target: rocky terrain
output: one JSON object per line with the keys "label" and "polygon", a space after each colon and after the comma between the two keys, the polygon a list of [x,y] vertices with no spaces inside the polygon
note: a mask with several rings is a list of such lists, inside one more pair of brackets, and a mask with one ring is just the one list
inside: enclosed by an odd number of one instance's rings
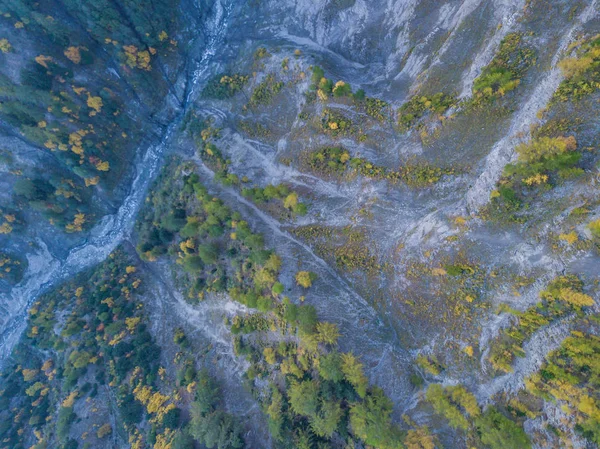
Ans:
{"label": "rocky terrain", "polygon": [[599,338],[600,221],[598,115],[600,96],[600,5],[591,0],[391,1],[173,1],[105,0],[88,4],[67,0],[35,2],[0,1],[0,197],[0,404],[0,447],[309,448],[591,448],[600,445]]}

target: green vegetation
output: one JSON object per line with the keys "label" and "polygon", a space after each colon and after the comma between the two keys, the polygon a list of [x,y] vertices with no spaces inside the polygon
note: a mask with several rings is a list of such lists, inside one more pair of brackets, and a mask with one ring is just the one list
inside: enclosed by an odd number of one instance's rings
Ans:
{"label": "green vegetation", "polygon": [[525,355],[522,348],[523,343],[538,330],[547,325],[572,313],[580,313],[583,308],[591,306],[594,302],[592,298],[583,292],[583,283],[576,277],[572,275],[558,277],[552,281],[544,291],[540,293],[541,302],[522,313],[514,312],[517,316],[518,320],[517,324],[503,330],[492,346],[490,353],[489,360],[494,369],[503,372],[512,372],[512,364],[516,356],[521,357]]}
{"label": "green vegetation", "polygon": [[595,144],[590,141],[584,128],[591,125],[590,118],[580,108],[592,107],[581,100],[596,90],[594,79],[596,71],[595,54],[600,52],[598,41],[594,40],[580,41],[572,46],[577,48],[576,57],[564,59],[560,64],[565,77],[547,108],[538,112],[538,117],[544,124],[532,128],[530,141],[516,146],[518,160],[506,166],[502,177],[491,195],[490,202],[483,211],[483,215],[494,221],[523,223],[531,219],[526,210],[534,206],[540,201],[545,201],[544,208],[551,207],[550,195],[543,194],[556,186],[574,180],[581,182],[588,182],[590,172],[595,163],[591,150]]}
{"label": "green vegetation", "polygon": [[329,108],[324,108],[321,117],[321,126],[323,131],[335,137],[338,137],[350,135],[356,135],[359,131],[352,121],[342,113],[336,110]]}
{"label": "green vegetation", "polygon": [[[137,226],[140,237],[138,249],[145,259],[168,253],[181,262],[183,269],[177,276],[179,284],[189,288],[189,300],[199,300],[209,291],[226,291],[232,299],[250,307],[253,311],[227,320],[233,335],[233,345],[236,355],[246,358],[250,365],[246,375],[268,418],[269,429],[280,448],[305,447],[310,442],[325,447],[340,438],[351,444],[355,441],[362,441],[376,448],[400,448],[403,434],[391,421],[391,403],[378,388],[370,388],[361,362],[351,353],[339,353],[336,349],[339,331],[334,323],[319,322],[314,306],[294,303],[290,298],[280,296],[284,286],[277,280],[282,261],[274,252],[265,249],[262,236],[252,233],[248,225],[237,212],[233,212],[207,193],[196,174],[188,174],[181,178],[177,174],[190,172],[190,164],[177,170],[167,179],[159,180],[160,188],[151,195],[153,199]],[[194,406],[190,434],[200,440],[207,441],[205,435],[207,428],[195,425],[196,416],[208,420],[208,408],[205,401]],[[309,287],[315,279],[314,273],[300,271],[297,277],[299,285]],[[286,337],[278,342],[262,338],[265,333],[275,331]],[[169,235],[171,240],[164,242],[149,240],[160,235]],[[265,380],[270,381],[268,394],[259,385],[264,385]],[[208,248],[208,260],[199,250]],[[176,216],[164,210],[180,210]],[[185,344],[179,332],[175,339]],[[260,384],[253,384],[254,379],[263,379]],[[192,258],[194,262],[189,268],[186,263]],[[218,253],[209,248],[219,248]]]}
{"label": "green vegetation", "polygon": [[565,179],[581,174],[583,170],[573,168],[581,158],[581,153],[576,152],[577,142],[573,136],[556,138],[542,137],[533,140],[527,144],[519,144],[516,149],[519,156],[518,163],[510,164],[505,167],[504,176],[515,182],[520,182],[528,186],[538,185],[546,183],[552,173],[556,173],[560,178]]}
{"label": "green vegetation", "polygon": [[339,269],[351,271],[361,271],[370,277],[374,277],[379,274],[384,267],[379,263],[377,256],[373,254],[368,244],[364,230],[350,226],[335,228],[316,225],[308,225],[293,229],[294,234],[311,243],[321,257],[335,264]]}
{"label": "green vegetation", "polygon": [[210,124],[198,119],[191,112],[186,120],[187,131],[194,140],[198,148],[198,153],[207,166],[215,172],[215,179],[224,186],[237,188],[243,196],[259,206],[264,206],[268,211],[277,215],[282,218],[292,218],[298,215],[303,216],[308,212],[308,206],[300,201],[297,192],[291,190],[288,186],[283,184],[269,185],[263,188],[259,187],[242,187],[242,184],[247,184],[251,181],[245,177],[240,180],[238,176],[229,172],[230,161],[226,160],[217,146],[209,141],[220,136],[220,130],[213,128]]}
{"label": "green vegetation", "polygon": [[347,83],[343,81],[339,81],[332,87],[334,88],[330,91],[333,93],[334,97],[344,97],[349,96],[352,94],[352,90],[351,86]]}
{"label": "green vegetation", "polygon": [[[342,80],[335,82],[325,77],[324,71],[318,66],[312,67],[312,82],[309,93],[313,95],[316,91],[316,98],[326,103],[332,95],[334,99],[341,100],[348,97],[354,101],[354,105],[365,112],[370,116],[380,122],[384,122],[388,115],[389,104],[383,100],[375,98],[366,97],[364,91],[360,89],[353,93],[350,84]],[[346,121],[341,120],[342,123],[337,123],[341,128]]]}
{"label": "green vegetation", "polygon": [[253,55],[254,60],[257,61],[261,59],[267,58],[271,56],[271,55],[265,47],[260,47],[255,50],[255,51]]}
{"label": "green vegetation", "polygon": [[[234,213],[220,201],[210,195],[200,183],[198,175],[194,174],[180,179],[164,176],[159,180],[160,188],[151,194],[151,203],[142,212],[137,227],[139,235],[138,251],[146,260],[153,260],[166,253],[179,254],[178,262],[183,268],[182,279],[188,287],[188,299],[194,302],[202,299],[205,291],[221,292],[228,290],[237,298],[251,307],[256,307],[262,296],[270,299],[281,262],[271,251],[265,250],[262,236],[252,233],[247,222],[243,221],[238,213]],[[241,289],[252,287],[256,281],[256,288],[242,293]],[[182,166],[174,173],[179,173],[188,167]],[[228,265],[222,263],[230,258]]]}
{"label": "green vegetation", "polygon": [[436,413],[443,415],[449,422],[450,426],[464,430],[468,430],[470,423],[469,418],[476,418],[481,415],[481,411],[474,396],[467,391],[464,387],[460,386],[443,387],[439,384],[433,384],[428,387],[426,397],[427,401],[431,403]]}
{"label": "green vegetation", "polygon": [[468,432],[472,438],[476,438],[487,447],[494,449],[523,449],[530,448],[531,444],[521,425],[508,418],[494,407],[490,406],[482,412],[474,396],[461,385],[444,387],[438,384],[431,384],[427,391],[426,398],[431,404],[436,412],[446,418],[450,426]]}
{"label": "green vegetation", "polygon": [[325,78],[323,70],[320,67],[316,66],[312,70],[312,79],[311,89],[316,90],[318,99],[319,98],[322,102],[328,99],[334,88],[334,86],[338,88],[338,93],[337,97],[343,96],[347,94],[349,89],[351,92],[351,86],[347,85],[341,80],[339,86],[335,86],[332,80]]}
{"label": "green vegetation", "polygon": [[305,288],[308,288],[312,286],[313,282],[317,279],[317,275],[315,273],[306,271],[300,271],[296,274],[295,279],[297,284]]}
{"label": "green vegetation", "polygon": [[594,238],[600,239],[600,219],[589,223],[588,226]]}
{"label": "green vegetation", "polygon": [[[181,408],[189,405],[178,395],[171,392],[173,387],[160,366],[160,350],[147,328],[148,320],[137,297],[143,290],[142,278],[123,250],[117,250],[108,260],[92,271],[81,275],[41,298],[30,310],[27,329],[2,376],[3,389],[0,393],[0,414],[5,425],[0,428],[0,447],[10,449],[29,447],[76,447],[70,441],[85,439],[90,446],[101,445],[99,441],[114,431],[134,448],[150,447],[168,448],[187,433],[186,424],[180,417]],[[189,393],[195,393],[196,403],[202,401],[208,388],[217,392],[208,409],[199,416],[194,416],[189,426],[190,434],[209,447],[216,447],[208,432],[204,433],[199,429],[212,427],[216,421],[221,433],[225,432],[229,439],[219,448],[242,448],[239,424],[219,408],[218,390],[205,372],[197,375],[192,370],[187,383]],[[115,403],[116,429],[107,423],[109,416],[103,402]],[[178,341],[183,344],[185,337],[179,330]],[[88,412],[78,415],[85,407],[90,407]]]}
{"label": "green vegetation", "polygon": [[431,96],[414,96],[400,107],[398,111],[398,123],[401,130],[405,132],[412,128],[422,117],[429,113],[433,113],[438,115],[442,115],[449,109],[457,104],[457,99],[453,96],[439,92]]}
{"label": "green vegetation", "polygon": [[201,371],[197,376],[196,382],[197,386],[195,399],[191,405],[191,419],[189,425],[188,432],[194,439],[210,448],[229,449],[240,449],[244,447],[244,441],[242,437],[243,429],[239,421],[219,408],[220,402],[219,398],[221,394],[219,387],[213,378],[205,371]]}
{"label": "green vegetation", "polygon": [[565,78],[556,91],[551,102],[562,102],[575,100],[579,100],[586,96],[596,92],[600,84],[600,35],[597,35],[582,44],[577,48],[575,56],[562,60],[559,64]]}
{"label": "green vegetation", "polygon": [[3,53],[8,53],[12,51],[12,46],[8,40],[9,39],[3,38],[1,39],[0,40],[0,51]]}
{"label": "green vegetation", "polygon": [[531,447],[531,443],[523,428],[501,413],[495,407],[491,406],[475,421],[476,429],[482,443],[493,449],[523,449]]}
{"label": "green vegetation", "polygon": [[350,153],[342,147],[327,147],[307,153],[306,152],[305,163],[311,171],[321,175],[341,177],[344,173],[350,167],[349,163],[351,159]]}
{"label": "green vegetation", "polygon": [[411,162],[409,161],[399,168],[397,173],[401,180],[410,187],[417,188],[423,188],[439,182],[444,175],[453,175],[456,171],[452,168],[441,168],[433,165],[427,162]]}
{"label": "green vegetation", "polygon": [[523,43],[525,36],[521,33],[509,33],[504,38],[501,43],[498,51],[488,66],[485,67],[481,75],[474,81],[473,88],[473,104],[480,105],[484,101],[492,101],[517,88],[527,69],[535,63],[535,51]]}
{"label": "green vegetation", "polygon": [[[55,5],[16,0],[1,6],[0,22],[4,29],[12,29],[20,35],[19,41],[36,43],[23,52],[14,41],[0,40],[0,51],[21,53],[23,60],[10,72],[0,70],[0,116],[11,134],[45,154],[44,170],[36,170],[27,165],[16,167],[9,176],[20,183],[12,199],[19,209],[37,212],[31,217],[41,216],[58,228],[68,232],[80,232],[90,227],[103,211],[97,203],[91,204],[94,193],[111,192],[128,171],[139,144],[147,134],[147,128],[153,125],[151,117],[163,105],[162,100],[167,94],[171,80],[164,78],[161,71],[152,67],[160,57],[162,66],[177,67],[180,55],[176,41],[167,38],[178,26],[178,13],[169,0],[158,0],[149,9],[129,0],[117,5],[106,0],[100,0],[92,5],[68,0],[61,6],[64,17],[57,17]],[[99,75],[116,69],[120,83]]]}
{"label": "green vegetation", "polygon": [[[391,107],[388,103],[383,100],[375,98],[368,97],[364,100],[365,102],[365,109],[367,114],[380,122],[384,122],[388,116],[386,111]],[[362,95],[357,93],[354,98],[358,101],[362,101],[361,99]]]}
{"label": "green vegetation", "polygon": [[239,120],[239,129],[250,137],[256,139],[256,138],[267,139],[271,138],[273,136],[273,132],[266,126],[258,121],[246,120]]}
{"label": "green vegetation", "polygon": [[449,276],[457,277],[465,274],[467,275],[471,275],[475,273],[475,268],[468,264],[454,263],[456,264],[450,264],[444,265],[444,269]]}
{"label": "green vegetation", "polygon": [[354,432],[367,444],[376,448],[402,449],[402,433],[396,428],[386,426],[392,411],[392,403],[384,394],[382,390],[375,388],[372,393],[368,396],[364,402],[354,405],[350,411],[350,423]]}
{"label": "green vegetation", "polygon": [[269,184],[264,188],[257,187],[249,188],[242,188],[241,192],[243,196],[251,200],[258,205],[273,200],[279,200],[284,208],[292,212],[293,214],[302,216],[306,214],[308,210],[307,206],[299,201],[297,193],[290,190],[290,188],[284,184],[273,185]]}
{"label": "green vegetation", "polygon": [[598,388],[598,380],[600,376],[600,337],[574,330],[571,336],[565,339],[559,349],[549,354],[539,372],[529,378],[526,382],[526,387],[529,392],[548,401],[556,401],[567,415],[575,419],[575,430],[596,445],[600,445],[600,398]]}
{"label": "green vegetation", "polygon": [[222,72],[221,74],[215,75],[206,85],[202,92],[202,96],[206,98],[213,98],[223,100],[233,97],[237,92],[241,91],[247,82],[249,77],[244,75],[236,74],[229,75]]}
{"label": "green vegetation", "polygon": [[25,178],[18,179],[15,183],[13,189],[15,205],[23,210],[29,209],[41,213],[48,219],[50,223],[59,226],[67,232],[79,232],[86,228],[92,223],[94,216],[90,211],[89,202],[91,198],[90,192],[70,178],[64,178],[58,174],[50,172],[46,178],[36,177],[31,179]]}
{"label": "green vegetation", "polygon": [[282,89],[285,84],[281,81],[278,82],[274,74],[268,74],[262,82],[258,84],[252,93],[247,107],[254,109],[262,105],[267,105],[271,103],[275,97]]}
{"label": "green vegetation", "polygon": [[[508,236],[491,245],[478,217],[446,216],[450,236],[440,240],[426,231],[417,233],[428,244],[419,246],[382,222],[397,214],[398,207],[413,210],[404,221],[429,213],[447,200],[453,202],[451,187],[407,192],[408,188],[427,188],[455,170],[434,165],[460,159],[459,146],[478,159],[507,127],[518,101],[513,95],[536,59],[524,33],[510,33],[474,84],[472,98],[462,103],[445,93],[412,96],[397,112],[383,99],[371,98],[344,81],[328,79],[321,67],[312,67],[311,85],[297,121],[295,105],[284,105],[284,86],[304,86],[306,61],[272,57],[277,73],[265,71],[270,54],[264,46],[255,50],[250,75],[221,73],[209,80],[201,97],[234,102],[240,109],[206,119],[189,110],[180,129],[196,146],[197,154],[188,161],[170,158],[140,210],[133,237],[143,264],[137,264],[127,248],[116,251],[105,262],[44,294],[31,307],[25,334],[0,375],[0,449],[74,449],[120,444],[136,449],[241,448],[267,432],[275,449],[433,449],[446,444],[489,449],[529,449],[532,445],[523,423],[538,447],[556,438],[567,448],[566,433],[574,432],[600,446],[599,316],[592,314],[598,281],[587,287],[576,275],[559,275],[541,293],[538,303],[522,312],[501,305],[509,320],[490,343],[478,319],[489,310],[491,293],[534,288],[534,281],[547,275],[545,261],[518,275],[499,258],[515,248]],[[181,90],[175,78],[176,41],[176,15],[152,21],[151,6],[124,0],[117,6],[103,0],[96,5],[64,0],[64,20],[75,14],[93,39],[76,42],[54,22],[46,3],[27,5],[21,0],[13,0],[0,11],[0,21],[11,28],[10,40],[0,39],[0,59],[14,60],[22,40],[13,38],[13,27],[49,41],[37,57],[8,77],[0,73],[0,117],[15,137],[41,149],[52,168],[35,173],[0,148],[0,164],[16,206],[0,210],[0,238],[9,242],[35,211],[65,232],[81,232],[94,223],[105,193],[119,182],[133,157],[133,142],[150,129],[136,124],[172,116],[148,98]],[[553,100],[556,109],[538,112],[543,126],[532,126],[530,140],[515,147],[519,159],[507,165],[483,217],[525,222],[530,201],[556,185],[579,176],[596,164],[596,133],[584,130],[574,101],[597,91],[600,36],[578,45],[576,56],[560,63],[566,78]],[[316,207],[307,226],[291,222],[306,213],[314,176],[296,192],[292,184],[256,185],[233,156],[239,131],[267,141],[280,163],[337,182],[356,180],[359,196],[343,207],[344,219],[332,221]],[[534,212],[545,218],[568,202],[555,222],[561,229],[519,229],[518,242],[573,245],[563,265],[589,273],[590,254],[576,257],[600,242],[594,179],[588,175],[569,198],[559,190]],[[321,320],[317,310],[338,311],[327,302],[335,286],[311,271],[298,244],[285,249],[284,259],[265,243],[271,236],[261,235],[242,212],[252,207],[242,197],[287,225],[280,229],[301,239],[341,275],[388,323],[372,322],[366,313],[338,317],[343,326]],[[556,351],[547,354],[540,371],[525,381],[526,390],[480,397],[452,381],[476,369],[476,380],[490,376],[479,357],[486,357],[495,377],[512,371],[528,340],[552,324],[575,329]],[[193,322],[160,319],[160,331],[147,315],[146,276],[169,267],[173,286],[190,304],[180,304],[182,310],[208,311],[219,322],[219,345],[197,345],[202,337],[184,331]],[[230,397],[210,373],[222,370],[223,344],[230,343],[245,391],[258,404],[240,419],[224,411]],[[359,357],[343,350],[361,340],[343,340],[354,331],[345,319],[356,318],[357,331],[381,326],[372,338],[417,354],[412,366],[394,355],[380,363],[372,353]],[[398,424],[392,402],[366,375],[380,376],[387,369],[394,395],[408,387],[417,405]],[[12,254],[0,252],[0,286],[21,280],[26,263]],[[425,154],[392,167],[399,146],[420,136]],[[120,82],[81,81],[114,68]],[[540,2],[528,2],[520,22],[523,29]],[[431,71],[427,87],[455,77]],[[263,121],[269,105],[275,105],[281,120]],[[315,202],[332,189],[322,183],[316,186]],[[327,10],[345,7],[354,0],[334,0]],[[263,411],[264,427],[256,436],[257,410]],[[173,313],[161,303],[152,317]],[[395,136],[398,131],[420,130],[419,136]],[[579,103],[593,110],[595,95]],[[455,108],[466,113],[446,124]],[[504,120],[496,129],[487,126],[491,118]],[[470,175],[456,185],[468,190]],[[590,231],[594,239],[573,244]],[[432,145],[424,140],[430,130],[436,138]],[[245,206],[237,212],[231,205],[238,200]],[[167,15],[161,0],[155,10]]]}
{"label": "green vegetation", "polygon": [[17,257],[17,256],[0,251],[0,281],[3,280],[11,284],[16,284],[23,278],[23,274],[27,267],[27,260]]}
{"label": "green vegetation", "polygon": [[403,182],[411,187],[420,188],[429,186],[439,181],[443,175],[450,175],[454,173],[454,169],[443,169],[424,162],[408,162],[396,170],[392,170],[374,164],[364,158],[356,157],[351,157],[349,151],[341,147],[326,147],[304,154],[302,162],[307,168],[320,175],[338,178],[344,177],[347,173],[351,176],[358,174],[365,177],[378,180],[386,180],[392,183]]}
{"label": "green vegetation", "polygon": [[545,189],[551,188],[552,184],[562,180],[572,179],[583,174],[583,169],[576,167],[581,158],[581,153],[576,151],[577,143],[573,136],[565,137],[547,137],[543,136],[535,138],[528,143],[518,145],[516,149],[519,156],[517,162],[506,166],[502,177],[498,184],[498,189],[492,192],[490,203],[487,208],[487,212],[504,220],[516,220],[516,214],[523,207],[526,194],[532,189],[538,187]]}
{"label": "green vegetation", "polygon": [[444,370],[444,366],[437,360],[435,356],[427,356],[420,354],[415,361],[418,366],[430,374],[436,376],[440,374]]}
{"label": "green vegetation", "polygon": [[312,69],[312,77],[311,75],[312,86],[314,87],[318,86],[322,79],[324,78],[325,74],[324,70],[321,67],[317,66],[313,66]]}

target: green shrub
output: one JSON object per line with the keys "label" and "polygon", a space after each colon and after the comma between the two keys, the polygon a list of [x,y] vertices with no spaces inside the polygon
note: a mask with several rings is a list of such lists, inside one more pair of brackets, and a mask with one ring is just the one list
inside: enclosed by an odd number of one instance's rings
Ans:
{"label": "green shrub", "polygon": [[344,377],[341,367],[342,360],[340,354],[334,351],[332,352],[321,356],[319,360],[319,374],[323,379],[334,382],[341,382]]}
{"label": "green shrub", "polygon": [[343,81],[338,81],[333,88],[334,89],[330,89],[335,97],[343,97],[348,96],[352,94],[352,90],[351,85]]}
{"label": "green shrub", "polygon": [[314,86],[317,86],[320,82],[322,78],[324,78],[325,73],[324,73],[323,69],[318,66],[313,66],[312,71],[312,79],[311,77]]}
{"label": "green shrub", "polygon": [[403,446],[401,442],[402,440],[401,431],[391,423],[391,414],[393,405],[390,400],[386,397],[382,390],[378,388],[374,388],[363,402],[355,403],[351,406],[350,413],[350,422],[353,434],[360,438],[367,444],[374,447],[379,447],[389,449],[401,449]]}
{"label": "green shrub", "polygon": [[503,415],[495,407],[491,406],[474,422],[481,441],[492,449],[526,449],[531,447],[530,441],[522,426],[517,424]]}
{"label": "green shrub", "polygon": [[253,90],[249,103],[249,105],[252,109],[262,105],[267,105],[271,103],[276,95],[282,90],[284,83],[280,81],[277,81],[274,74],[270,74]]}
{"label": "green shrub", "polygon": [[426,396],[427,401],[431,403],[436,413],[437,413],[445,417],[448,421],[451,427],[467,430],[469,426],[469,422],[461,412],[457,404],[453,403],[446,392],[446,390],[439,384],[433,384],[429,386]]}
{"label": "green shrub", "polygon": [[76,416],[73,410],[73,407],[60,407],[58,413],[56,428],[57,436],[60,441],[64,441],[68,435],[71,423],[75,420]]}
{"label": "green shrub", "polygon": [[401,106],[398,112],[398,122],[399,126],[402,131],[407,131],[415,125],[417,121],[428,113],[434,113],[440,115],[444,113],[457,102],[456,97],[439,92],[430,97],[426,96],[414,96],[408,101]]}
{"label": "green shrub", "polygon": [[198,255],[205,264],[210,265],[216,263],[218,259],[219,251],[216,245],[212,244],[206,244],[198,246]]}
{"label": "green shrub", "polygon": [[206,98],[214,98],[222,100],[233,97],[237,92],[241,91],[250,77],[238,74],[228,75],[224,73],[220,74],[216,75],[210,80],[208,82],[202,92],[202,96]]}
{"label": "green shrub", "polygon": [[483,100],[491,100],[503,96],[507,93],[517,88],[525,72],[535,61],[535,51],[522,43],[524,35],[521,33],[509,33],[504,38],[501,43],[498,51],[488,66],[486,66],[479,77],[474,81],[473,88],[473,104],[477,104]]}
{"label": "green shrub", "polygon": [[593,236],[597,238],[600,238],[600,219],[589,223],[588,226]]}
{"label": "green shrub", "polygon": [[313,306],[307,305],[302,305],[297,307],[297,315],[298,327],[301,332],[305,334],[310,334],[314,333],[316,329],[316,325],[318,320],[316,310]]}
{"label": "green shrub", "polygon": [[584,43],[578,48],[574,57],[566,58],[559,63],[559,65],[565,77],[554,94],[552,102],[578,100],[597,91],[600,80],[600,70],[597,69],[600,65],[600,38],[596,35],[591,39]]}
{"label": "green shrub", "polygon": [[196,255],[187,255],[184,260],[183,267],[187,272],[192,273],[201,273],[204,268],[204,263],[202,258]]}
{"label": "green shrub", "polygon": [[279,295],[283,293],[284,291],[284,286],[283,284],[279,282],[275,282],[275,283],[272,288],[272,291],[274,295]]}

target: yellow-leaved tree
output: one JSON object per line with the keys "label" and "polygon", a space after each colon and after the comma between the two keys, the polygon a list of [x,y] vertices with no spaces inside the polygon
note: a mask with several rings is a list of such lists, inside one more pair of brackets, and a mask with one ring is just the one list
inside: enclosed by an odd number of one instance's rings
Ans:
{"label": "yellow-leaved tree", "polygon": [[316,280],[316,274],[313,273],[308,271],[299,271],[295,277],[297,285],[307,288],[311,287],[314,280]]}
{"label": "yellow-leaved tree", "polygon": [[100,112],[103,105],[103,102],[101,97],[97,96],[91,96],[88,92],[87,105],[87,106],[95,111],[92,111],[98,113]]}
{"label": "yellow-leaved tree", "polygon": [[12,46],[9,41],[5,38],[1,39],[0,40],[0,51],[3,53],[8,53],[12,51]]}
{"label": "yellow-leaved tree", "polygon": [[79,47],[72,46],[68,48],[64,51],[64,55],[75,64],[79,64],[81,61],[81,56],[80,49]]}

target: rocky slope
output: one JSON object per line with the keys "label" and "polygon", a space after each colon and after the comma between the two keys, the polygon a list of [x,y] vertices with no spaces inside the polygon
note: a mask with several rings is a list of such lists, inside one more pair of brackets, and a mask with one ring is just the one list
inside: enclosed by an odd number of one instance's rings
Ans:
{"label": "rocky slope", "polygon": [[[599,7],[596,1],[364,1],[360,0],[217,2],[106,2],[104,13],[75,2],[2,3],[0,144],[3,174],[1,255],[15,275],[1,278],[1,354],[5,367],[20,367],[25,348],[38,346],[27,311],[35,302],[48,303],[78,272],[93,270],[125,241],[130,262],[150,286],[138,293],[152,337],[160,348],[165,377],[148,385],[167,394],[181,412],[174,427],[166,426],[160,411],[124,428],[120,406],[89,419],[89,426],[109,422],[113,437],[90,440],[91,447],[126,447],[139,435],[142,447],[189,447],[183,433],[210,447],[293,447],[594,447],[599,444],[596,346],[600,232],[598,183]],[[324,390],[320,390],[318,413],[298,406],[293,393],[299,381],[329,386],[319,367],[328,354],[338,352],[357,356],[371,387],[364,395],[348,373],[334,394],[342,414],[331,432],[326,430]],[[196,429],[218,413],[194,415],[199,393],[181,380],[179,352],[220,380],[223,395],[217,409],[238,417],[240,441],[219,414],[226,437],[213,441]],[[319,321],[335,324],[340,339],[332,343],[285,315],[289,303],[315,308]],[[77,425],[62,440],[52,426],[28,425],[19,444],[85,445]],[[70,388],[47,381],[54,402],[78,390],[76,405],[86,401],[82,386],[113,356],[110,351]],[[379,395],[377,385],[394,405],[366,424],[356,416]],[[240,217],[225,219],[207,206],[200,186]],[[241,219],[265,241],[259,250],[235,228]],[[277,254],[281,265],[270,273],[259,253],[271,247]],[[192,345],[175,348],[172,335],[183,328]],[[239,318],[270,322],[238,332]],[[41,352],[57,362],[68,357],[56,346]],[[122,397],[106,385],[106,397],[120,404]],[[189,228],[195,216],[214,227]],[[74,25],[68,33],[55,28],[58,20]],[[302,376],[289,373],[290,359],[303,370]],[[282,350],[281,342],[297,347],[295,357]],[[260,302],[250,301],[244,289],[254,289]],[[284,403],[278,415],[273,407],[280,394]],[[60,307],[71,308],[67,294]],[[24,407],[14,396],[8,404]],[[575,362],[574,347],[584,355]]]}

